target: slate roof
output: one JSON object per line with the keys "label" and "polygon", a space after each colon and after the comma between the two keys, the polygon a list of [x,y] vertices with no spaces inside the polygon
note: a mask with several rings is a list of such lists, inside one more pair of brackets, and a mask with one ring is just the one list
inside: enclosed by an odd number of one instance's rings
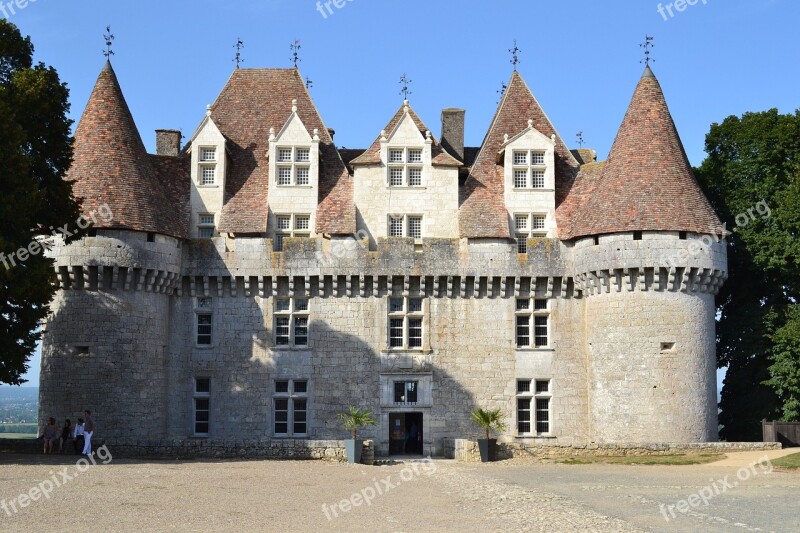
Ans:
{"label": "slate roof", "polygon": [[190,186],[189,163],[185,157],[168,158],[152,156],[147,153],[122,92],[118,80],[110,62],[106,63],[99,76],[76,131],[72,165],[65,179],[75,181],[73,189],[75,196],[83,200],[82,210],[85,214],[107,204],[114,216],[108,223],[98,219],[98,227],[150,232],[185,238],[188,230],[188,207]]}
{"label": "slate roof", "polygon": [[[564,239],[611,233],[638,231],[684,231],[700,233],[719,233],[720,221],[697,183],[670,113],[661,87],[651,69],[647,67],[638,85],[601,175],[597,177],[594,172],[583,173],[576,186],[579,194],[569,196],[569,206],[560,213],[563,220],[560,237]],[[593,183],[581,183],[584,179]]]}
{"label": "slate roof", "polygon": [[226,182],[225,201],[219,227],[219,231],[246,234],[258,234],[268,231],[269,164],[267,159],[270,128],[280,131],[290,116],[292,99],[297,99],[298,115],[311,134],[316,128],[320,137],[321,159],[319,181],[319,200],[316,221],[316,232],[331,234],[353,234],[356,230],[352,180],[308,92],[306,85],[297,69],[236,69],[211,109],[211,117],[226,139],[231,162]]}
{"label": "slate roof", "polygon": [[460,209],[459,222],[461,236],[471,238],[510,238],[510,231],[504,197],[504,169],[497,161],[497,155],[503,147],[505,134],[513,137],[528,128],[528,120],[533,120],[535,129],[548,137],[556,134],[555,159],[556,205],[560,204],[566,196],[579,170],[579,165],[520,75],[515,71],[499,106],[483,144],[460,195]]}

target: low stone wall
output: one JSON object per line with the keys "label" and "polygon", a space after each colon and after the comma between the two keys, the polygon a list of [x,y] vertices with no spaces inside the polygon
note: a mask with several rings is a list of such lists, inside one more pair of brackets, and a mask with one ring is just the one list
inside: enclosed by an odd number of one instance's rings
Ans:
{"label": "low stone wall", "polygon": [[[264,440],[236,440],[222,441],[195,439],[186,440],[140,440],[127,442],[111,441],[105,442],[112,457],[127,458],[194,459],[211,458],[305,459],[340,461],[346,461],[343,441],[278,439]],[[0,439],[0,451],[10,453],[41,453],[41,440],[24,440]]]}
{"label": "low stone wall", "polygon": [[[539,443],[515,443],[497,442],[497,459],[526,458],[542,459],[549,458],[564,458],[580,456],[646,456],[684,454],[723,453],[776,450],[782,449],[781,443],[745,442],[718,442],[679,444],[662,443],[574,444],[570,445]],[[444,445],[445,457],[463,462],[477,462],[481,460],[477,442],[464,439],[445,439]]]}

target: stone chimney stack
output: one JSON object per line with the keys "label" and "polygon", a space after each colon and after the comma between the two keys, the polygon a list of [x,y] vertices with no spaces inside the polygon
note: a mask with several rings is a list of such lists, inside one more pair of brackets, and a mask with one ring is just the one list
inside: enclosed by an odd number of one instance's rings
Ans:
{"label": "stone chimney stack", "polygon": [[441,115],[442,127],[441,142],[445,149],[464,162],[465,124],[465,109],[448,108],[443,110]]}
{"label": "stone chimney stack", "polygon": [[172,156],[178,156],[180,152],[182,133],[176,130],[156,130],[157,150],[157,155]]}

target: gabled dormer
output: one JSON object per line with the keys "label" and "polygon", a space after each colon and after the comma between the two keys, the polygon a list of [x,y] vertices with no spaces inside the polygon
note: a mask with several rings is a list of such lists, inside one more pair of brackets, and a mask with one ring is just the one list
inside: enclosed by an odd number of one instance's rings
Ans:
{"label": "gabled dormer", "polygon": [[548,137],[536,129],[533,120],[529,118],[527,127],[512,137],[506,134],[497,157],[498,164],[502,166],[503,170],[506,207],[509,211],[512,235],[518,242],[518,251],[522,253],[527,252],[527,238],[550,238],[555,236],[555,154],[556,140],[554,135]]}
{"label": "gabled dormer", "polygon": [[400,108],[369,149],[350,163],[354,170],[354,198],[360,218],[359,229],[368,232],[373,247],[381,238],[406,238],[418,240],[428,238],[458,238],[458,176],[461,163],[446,152],[406,101]]}
{"label": "gabled dormer", "polygon": [[311,237],[316,223],[315,219],[319,192],[320,152],[320,138],[318,129],[309,132],[298,114],[297,100],[293,100],[290,114],[280,131],[276,135],[274,128],[270,128],[269,145],[269,190],[268,201],[270,210],[269,223],[272,233],[275,251],[282,251],[284,238]]}
{"label": "gabled dormer", "polygon": [[212,118],[210,105],[206,115],[189,142],[189,148],[191,155],[191,175],[192,179],[191,196],[191,221],[189,234],[191,238],[210,238],[218,236],[217,228],[223,205],[228,162],[226,139]]}

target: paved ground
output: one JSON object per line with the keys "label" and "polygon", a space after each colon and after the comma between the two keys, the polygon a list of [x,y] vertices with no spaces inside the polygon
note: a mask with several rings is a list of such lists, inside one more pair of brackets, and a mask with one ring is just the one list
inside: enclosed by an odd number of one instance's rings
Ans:
{"label": "paved ground", "polygon": [[[352,466],[320,462],[207,461],[203,462],[147,462],[116,460],[87,467],[75,465],[75,457],[57,457],[1,455],[0,460],[0,530],[5,531],[237,531],[633,531],[798,531],[800,474],[772,472],[758,464],[745,482],[738,479],[739,468],[761,457],[734,457],[719,466],[647,467],[592,465],[542,465],[514,461],[483,465],[445,461],[377,467]],[[666,522],[659,504],[672,505],[722,481],[738,484],[684,515],[675,509],[675,517]],[[25,501],[23,493],[38,500]],[[40,489],[51,491],[45,498]]]}

